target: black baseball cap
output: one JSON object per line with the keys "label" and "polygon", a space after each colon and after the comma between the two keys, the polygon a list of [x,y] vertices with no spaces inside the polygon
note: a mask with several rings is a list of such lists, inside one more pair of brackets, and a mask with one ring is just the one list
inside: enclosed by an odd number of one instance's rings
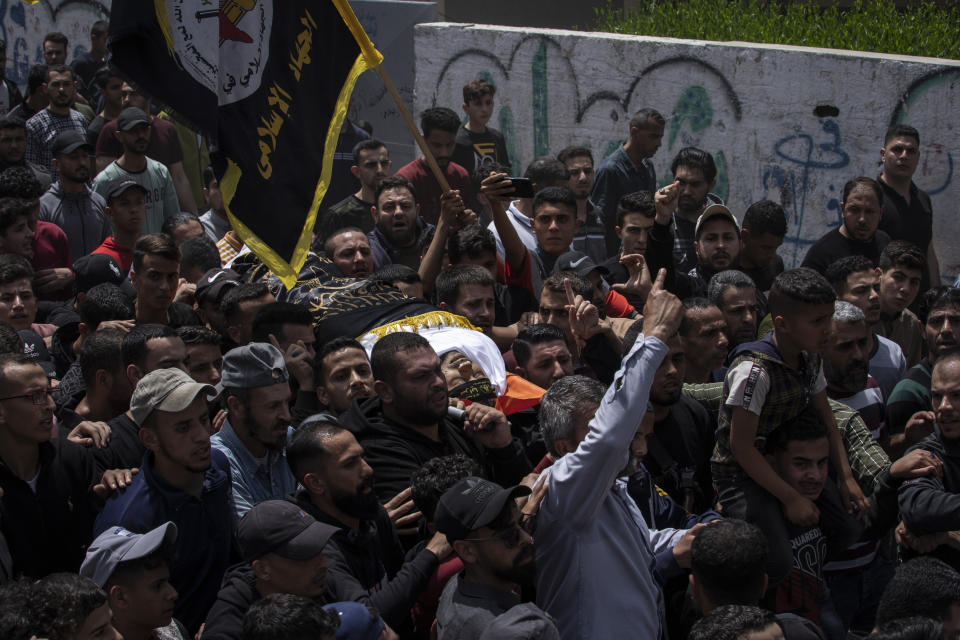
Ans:
{"label": "black baseball cap", "polygon": [[437,530],[445,534],[450,543],[469,537],[470,532],[490,524],[500,515],[510,499],[519,496],[529,495],[531,491],[529,487],[518,485],[508,488],[504,488],[497,484],[475,476],[469,476],[459,481],[442,495],[436,508],[435,521]]}
{"label": "black baseball cap", "polygon": [[52,156],[71,153],[77,149],[82,147],[86,147],[88,151],[92,150],[92,145],[90,145],[86,137],[77,131],[73,130],[64,130],[57,134],[52,143]]}
{"label": "black baseball cap", "polygon": [[136,107],[127,107],[121,111],[117,119],[117,129],[120,131],[127,131],[141,124],[151,125],[152,123],[148,115],[142,110]]}
{"label": "black baseball cap", "polygon": [[212,304],[217,304],[227,288],[239,285],[240,276],[237,272],[231,269],[213,268],[206,272],[196,284],[195,295],[197,301]]}
{"label": "black baseball cap", "polygon": [[237,527],[237,538],[243,559],[247,562],[257,559],[268,553],[274,553],[286,559],[304,561],[315,557],[320,554],[330,537],[340,529],[317,521],[293,503],[282,500],[268,500],[254,505],[240,520]]}
{"label": "black baseball cap", "polygon": [[131,188],[138,188],[145,194],[147,193],[147,189],[137,182],[129,178],[120,177],[113,180],[107,185],[106,198],[108,203]]}
{"label": "black baseball cap", "polygon": [[132,298],[136,298],[136,291],[112,256],[94,253],[78,258],[73,264],[73,270],[75,274],[75,288],[77,293],[85,293],[94,286],[103,283],[111,283],[119,286],[123,293]]}
{"label": "black baseball cap", "polygon": [[24,344],[24,354],[33,360],[42,367],[46,375],[51,378],[56,378],[55,368],[51,359],[50,353],[43,340],[37,333],[31,330],[18,330],[19,335]]}
{"label": "black baseball cap", "polygon": [[556,261],[554,269],[555,273],[562,271],[572,271],[583,277],[587,277],[592,271],[597,270],[603,275],[609,274],[609,270],[605,267],[596,264],[586,253],[578,251],[570,251],[561,255]]}

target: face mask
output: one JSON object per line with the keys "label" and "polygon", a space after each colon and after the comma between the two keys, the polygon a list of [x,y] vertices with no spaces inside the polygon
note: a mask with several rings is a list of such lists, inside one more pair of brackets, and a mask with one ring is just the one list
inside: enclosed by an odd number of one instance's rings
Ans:
{"label": "face mask", "polygon": [[451,389],[448,392],[449,397],[467,400],[489,406],[494,406],[497,396],[496,390],[493,386],[488,378],[479,378],[467,382]]}

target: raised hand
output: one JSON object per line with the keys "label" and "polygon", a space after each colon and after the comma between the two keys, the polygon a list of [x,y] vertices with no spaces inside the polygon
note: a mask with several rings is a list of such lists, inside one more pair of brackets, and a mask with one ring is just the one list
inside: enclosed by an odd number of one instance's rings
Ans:
{"label": "raised hand", "polygon": [[643,311],[643,332],[645,336],[653,336],[665,342],[678,331],[683,317],[683,304],[677,297],[664,289],[664,284],[666,277],[666,269],[661,269],[649,292]]}

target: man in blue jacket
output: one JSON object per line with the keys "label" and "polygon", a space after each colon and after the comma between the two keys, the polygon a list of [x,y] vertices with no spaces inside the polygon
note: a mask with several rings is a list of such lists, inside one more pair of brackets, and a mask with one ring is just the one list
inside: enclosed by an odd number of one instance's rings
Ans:
{"label": "man in blue jacket", "polygon": [[171,582],[180,595],[173,615],[184,624],[192,635],[196,634],[217,595],[221,580],[231,559],[231,547],[235,525],[231,491],[231,477],[229,465],[224,455],[211,449],[207,395],[216,392],[212,386],[195,382],[181,369],[159,369],[149,373],[139,381],[131,399],[130,416],[140,427],[140,438],[146,449],[140,472],[129,486],[109,500],[95,522],[95,536],[116,524],[136,533],[145,533],[168,521],[175,522],[178,532],[176,560],[171,568]]}

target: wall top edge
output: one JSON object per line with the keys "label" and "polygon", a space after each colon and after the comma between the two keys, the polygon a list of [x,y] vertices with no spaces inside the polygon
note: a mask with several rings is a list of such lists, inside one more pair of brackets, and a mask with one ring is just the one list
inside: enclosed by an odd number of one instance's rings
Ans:
{"label": "wall top edge", "polygon": [[672,45],[680,44],[694,46],[727,47],[742,49],[766,51],[786,51],[818,55],[826,54],[844,58],[857,58],[874,60],[933,64],[960,68],[960,60],[837,49],[736,41],[713,41],[610,33],[543,28],[516,27],[470,23],[434,22],[415,25],[417,32],[456,28],[473,31],[488,31],[494,33],[514,33],[526,36],[539,35],[560,38],[579,37],[583,38],[656,43]]}

